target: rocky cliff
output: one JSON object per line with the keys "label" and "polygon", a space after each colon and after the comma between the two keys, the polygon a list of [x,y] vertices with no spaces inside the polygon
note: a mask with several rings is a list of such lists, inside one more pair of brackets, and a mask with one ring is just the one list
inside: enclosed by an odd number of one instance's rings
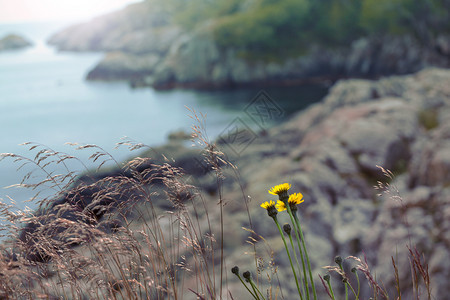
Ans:
{"label": "rocky cliff", "polygon": [[177,86],[194,87],[207,87],[226,86],[261,83],[296,83],[313,80],[353,77],[375,77],[392,74],[404,74],[414,72],[428,66],[450,67],[450,38],[442,34],[429,43],[422,43],[411,35],[374,37],[361,38],[346,46],[329,48],[311,43],[303,53],[274,61],[267,61],[243,57],[238,49],[233,47],[219,47],[213,36],[214,22],[207,22],[193,30],[189,31],[173,23],[164,9],[153,6],[149,1],[130,6],[124,10],[97,18],[90,22],[73,26],[53,35],[48,42],[63,51],[113,51],[115,54],[107,54],[104,58],[87,76],[90,80],[130,80],[136,85],[149,85],[158,88],[169,88]]}

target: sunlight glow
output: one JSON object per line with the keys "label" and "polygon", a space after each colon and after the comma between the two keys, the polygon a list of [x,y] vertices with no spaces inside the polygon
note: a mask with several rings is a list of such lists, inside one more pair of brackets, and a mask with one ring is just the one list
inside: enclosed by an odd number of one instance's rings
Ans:
{"label": "sunlight glow", "polygon": [[0,23],[32,22],[61,21],[83,21],[88,20],[96,16],[125,7],[128,4],[142,1],[136,0],[38,0],[0,0]]}

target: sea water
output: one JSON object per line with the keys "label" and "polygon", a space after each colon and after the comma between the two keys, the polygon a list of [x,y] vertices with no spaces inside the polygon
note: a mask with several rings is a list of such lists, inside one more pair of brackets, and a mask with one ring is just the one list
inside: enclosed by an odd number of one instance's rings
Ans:
{"label": "sea water", "polygon": [[[88,157],[96,150],[79,151],[65,143],[96,144],[113,156],[117,161],[121,161],[133,155],[124,146],[116,149],[116,143],[121,142],[124,137],[151,146],[159,145],[165,142],[169,133],[180,129],[189,132],[191,127],[195,123],[188,108],[193,109],[206,115],[206,130],[211,138],[216,137],[237,119],[255,130],[261,129],[244,110],[264,88],[270,98],[283,112],[283,119],[313,103],[319,101],[327,90],[322,86],[313,86],[274,88],[257,87],[227,90],[202,91],[184,90],[159,91],[149,88],[133,89],[125,82],[106,83],[102,82],[89,82],[85,80],[86,73],[101,59],[103,53],[81,53],[59,52],[46,44],[46,40],[53,33],[67,25],[59,23],[36,23],[34,24],[0,24],[0,38],[10,33],[19,34],[32,41],[34,46],[21,50],[0,52],[0,153],[14,153],[32,159],[40,148],[29,152],[29,146],[19,145],[25,142],[39,143],[50,149],[79,157],[89,167],[94,165],[89,163]],[[28,182],[35,183],[45,178],[47,174],[31,164],[17,171],[23,162],[15,162],[11,159],[3,159],[0,163],[0,201],[9,203],[12,198],[21,209],[26,205],[34,208],[36,204],[24,202],[38,191],[42,191],[41,198],[50,195],[58,190],[45,185],[36,190],[21,188],[4,188],[21,182],[22,177],[30,171],[35,171]],[[82,164],[75,162],[68,165],[72,171],[84,171]],[[55,165],[55,173],[64,172],[64,167]],[[283,120],[274,118],[273,123]]]}

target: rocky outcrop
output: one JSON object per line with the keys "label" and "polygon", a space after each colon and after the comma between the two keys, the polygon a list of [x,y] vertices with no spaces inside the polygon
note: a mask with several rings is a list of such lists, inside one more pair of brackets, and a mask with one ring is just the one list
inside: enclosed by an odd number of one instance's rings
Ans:
{"label": "rocky outcrop", "polygon": [[[335,254],[344,257],[350,255],[363,256],[363,251],[379,280],[389,287],[393,287],[395,280],[390,256],[397,259],[403,296],[409,299],[413,297],[407,246],[416,247],[424,256],[429,266],[433,292],[436,299],[445,298],[450,291],[447,282],[450,266],[444,258],[450,255],[450,238],[448,234],[448,219],[450,187],[449,175],[450,129],[446,121],[449,117],[450,101],[450,71],[429,68],[412,76],[386,78],[378,81],[352,80],[340,81],[332,89],[323,102],[313,106],[286,123],[255,139],[233,162],[240,168],[242,184],[253,200],[250,204],[252,214],[258,215],[260,203],[270,199],[266,189],[277,183],[291,182],[294,192],[302,192],[305,197],[299,212],[305,229],[316,274],[324,273],[322,266],[332,264]],[[263,218],[253,218],[254,229],[266,237],[277,234],[270,221]],[[421,116],[429,110],[434,111],[435,125],[431,129]],[[238,198],[240,191],[231,189],[224,191],[228,198]],[[377,165],[389,168],[395,175],[391,178],[387,177]],[[242,203],[237,200],[227,205],[237,210]],[[230,230],[238,230],[244,223],[234,224],[230,221]],[[386,182],[382,190],[375,189],[378,180]],[[236,143],[221,144],[224,149],[237,147]],[[395,289],[389,289],[393,296]],[[246,233],[242,232],[242,242]]]}
{"label": "rocky outcrop", "polygon": [[105,56],[103,60],[88,73],[87,79],[92,80],[128,80],[133,79],[135,80],[147,75],[151,74],[150,70],[157,64],[159,57],[153,54],[141,55],[135,55],[129,54],[127,55],[121,52],[110,52]]}
{"label": "rocky outcrop", "polygon": [[[433,47],[429,48],[425,47],[412,37],[404,36],[377,38],[363,38],[355,41],[348,48],[330,49],[318,46],[311,46],[307,53],[299,56],[282,59],[277,62],[251,61],[240,56],[238,49],[222,49],[215,44],[214,39],[205,31],[196,33],[185,34],[175,41],[168,54],[155,69],[151,82],[154,87],[189,86],[199,87],[206,86],[220,86],[265,83],[299,83],[317,80],[329,79],[333,80],[348,77],[359,77],[370,78],[393,74],[405,74],[415,72],[427,66],[435,66],[450,67],[449,53],[445,54],[438,52]],[[450,40],[443,36],[442,40]]]}
{"label": "rocky outcrop", "polygon": [[28,47],[32,45],[32,43],[19,35],[11,34],[0,39],[0,51],[11,50],[15,50],[24,48]]}

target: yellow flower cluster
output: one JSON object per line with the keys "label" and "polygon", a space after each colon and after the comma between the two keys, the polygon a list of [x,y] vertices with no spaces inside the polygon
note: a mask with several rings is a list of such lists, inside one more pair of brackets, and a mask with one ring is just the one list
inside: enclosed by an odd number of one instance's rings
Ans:
{"label": "yellow flower cluster", "polygon": [[[304,238],[297,215],[297,205],[304,202],[303,195],[300,193],[295,193],[289,194],[288,191],[292,186],[288,182],[274,186],[268,190],[269,194],[278,196],[278,200],[273,200],[267,201],[261,204],[261,207],[267,210],[267,214],[273,219],[278,229],[284,244],[292,270],[300,299],[312,299],[310,296],[310,285],[314,296],[314,300],[317,300],[317,296],[311,269],[310,261],[308,256],[308,252],[306,247]],[[296,251],[293,242],[291,232],[293,228],[297,242],[297,243],[301,256],[301,260],[303,268],[303,280],[298,280],[297,273],[295,269],[290,255],[290,251],[285,240],[284,234],[288,234],[297,264],[298,269],[300,272],[300,265],[296,255]],[[286,223],[281,230],[280,224],[277,218],[277,214],[283,211],[287,211],[292,224]],[[247,288],[254,298],[258,299],[256,290],[254,290],[254,294]],[[302,291],[306,293],[306,298],[303,298]],[[309,280],[307,277],[307,273],[307,269],[309,274]],[[234,269],[233,273],[237,273],[236,269]]]}
{"label": "yellow flower cluster", "polygon": [[[279,212],[286,210],[286,203],[278,199],[276,204],[273,200],[269,200],[260,205],[262,207],[268,210],[269,209],[273,209],[274,206]],[[286,194],[289,189],[290,189],[291,185],[288,183],[282,183],[284,184],[277,185],[268,190],[269,194],[276,195],[280,196]],[[304,202],[303,195],[300,193],[294,193],[289,196],[289,198],[287,202],[291,208],[303,202]]]}

